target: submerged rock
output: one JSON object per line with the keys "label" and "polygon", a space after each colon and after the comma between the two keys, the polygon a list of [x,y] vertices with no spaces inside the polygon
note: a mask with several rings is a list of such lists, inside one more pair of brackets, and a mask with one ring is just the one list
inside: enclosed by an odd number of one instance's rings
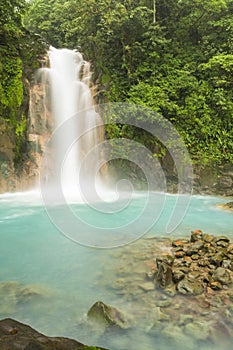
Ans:
{"label": "submerged rock", "polygon": [[20,288],[20,284],[18,282],[14,281],[11,281],[7,282],[1,282],[0,285],[0,314],[14,314],[17,303],[17,296],[19,292]]}
{"label": "submerged rock", "polygon": [[[3,350],[67,350],[83,350],[94,349],[93,347],[89,347],[82,344],[75,340],[59,337],[49,337],[42,334],[38,332],[29,326],[9,318],[0,321],[0,349]],[[99,347],[95,349],[103,350],[105,349]]]}
{"label": "submerged rock", "polygon": [[208,337],[210,332],[210,328],[208,324],[205,322],[200,322],[194,321],[196,322],[191,322],[186,324],[184,328],[186,334],[192,337],[193,339],[198,340],[206,340]]}
{"label": "submerged rock", "polygon": [[127,326],[127,325],[125,317],[120,311],[115,308],[108,305],[107,305],[101,301],[97,301],[89,310],[87,314],[88,318],[89,321],[93,322],[105,330],[106,329],[113,326],[116,326],[123,329],[128,327]]}
{"label": "submerged rock", "polygon": [[5,315],[9,315],[14,313],[18,304],[33,301],[40,297],[49,296],[50,292],[46,287],[39,285],[30,285],[22,286],[19,282],[15,281],[10,281],[6,282],[0,282],[0,314]]}

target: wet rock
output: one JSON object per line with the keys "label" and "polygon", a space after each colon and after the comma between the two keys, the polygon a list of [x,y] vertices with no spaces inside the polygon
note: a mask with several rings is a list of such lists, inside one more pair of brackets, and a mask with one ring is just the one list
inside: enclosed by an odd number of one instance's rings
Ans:
{"label": "wet rock", "polygon": [[183,248],[184,246],[185,245],[189,243],[189,240],[187,239],[177,239],[178,240],[174,240],[172,243],[173,248],[174,247]]}
{"label": "wet rock", "polygon": [[223,288],[222,284],[218,281],[214,281],[210,283],[210,287],[214,290],[221,290]]}
{"label": "wet rock", "polygon": [[203,281],[199,280],[193,280],[186,277],[179,282],[178,281],[177,287],[177,291],[182,294],[187,295],[198,295],[203,293],[204,291],[204,286]]}
{"label": "wet rock", "polygon": [[195,231],[191,231],[191,242],[194,242],[199,240],[202,239],[203,232],[200,230],[193,230]]}
{"label": "wet rock", "polygon": [[202,258],[198,260],[198,265],[202,267],[205,267],[209,266],[210,263],[208,258],[206,257]]}
{"label": "wet rock", "polygon": [[46,288],[42,286],[38,285],[28,285],[24,287],[23,287],[18,290],[17,299],[18,302],[28,302],[32,300],[35,300],[35,298],[39,298],[50,295],[50,291]]}
{"label": "wet rock", "polygon": [[185,251],[181,250],[179,250],[174,253],[175,258],[182,258],[186,255]]}
{"label": "wet rock", "polygon": [[224,252],[221,251],[216,254],[210,257],[209,262],[210,260],[210,263],[215,265],[219,267],[221,266],[225,257],[225,256]]}
{"label": "wet rock", "polygon": [[144,283],[139,285],[139,286],[142,290],[146,292],[153,291],[154,289],[154,284],[151,282],[146,282]]}
{"label": "wet rock", "polygon": [[20,284],[18,282],[12,281],[8,281],[10,282],[1,282],[0,285],[0,313],[3,314],[12,314],[16,311],[15,310],[17,303],[17,296],[19,292],[20,288]]}
{"label": "wet rock", "polygon": [[196,340],[205,340],[208,338],[210,331],[209,325],[205,322],[200,322],[194,321],[196,322],[191,322],[185,325],[184,328],[185,333],[191,337]]}
{"label": "wet rock", "polygon": [[89,320],[93,322],[105,330],[107,328],[111,326],[116,326],[120,328],[127,328],[125,316],[119,311],[115,308],[105,304],[101,301],[98,301],[90,308],[87,314]]}
{"label": "wet rock", "polygon": [[222,262],[222,267],[226,269],[232,269],[232,261],[230,260],[224,259]]}
{"label": "wet rock", "polygon": [[172,278],[172,270],[171,266],[170,266],[164,262],[162,262],[158,264],[158,271],[156,277],[156,281],[158,285],[162,288],[166,288],[172,284],[173,283]]}
{"label": "wet rock", "polygon": [[[179,268],[183,270],[183,268],[185,268],[189,269],[190,265],[191,267],[192,261],[191,257],[186,257],[183,259],[175,260],[173,265],[175,269],[176,268]],[[189,270],[186,270],[183,272],[187,271]]]}
{"label": "wet rock", "polygon": [[219,320],[211,327],[210,332],[210,338],[212,342],[217,349],[231,349],[232,345],[232,335],[230,332],[230,330],[225,323],[221,320]]}
{"label": "wet rock", "polygon": [[[89,347],[82,344],[75,340],[59,337],[48,337],[38,332],[29,326],[8,318],[0,321],[0,346],[1,350],[84,350],[93,349],[93,347]],[[98,347],[98,349],[105,349]]]}
{"label": "wet rock", "polygon": [[224,285],[228,285],[232,283],[232,280],[230,274],[228,270],[222,267],[218,267],[214,272],[212,276],[212,279],[215,281],[222,283]]}
{"label": "wet rock", "polygon": [[162,263],[164,263],[170,266],[172,266],[174,261],[174,257],[171,255],[167,255],[169,254],[165,255],[159,257],[158,256],[156,260],[157,268],[159,268]]}
{"label": "wet rock", "polygon": [[228,237],[224,236],[216,236],[215,238],[214,236],[213,242],[217,244],[218,242],[223,241],[227,242],[228,244],[230,241],[230,239]]}
{"label": "wet rock", "polygon": [[178,270],[173,270],[173,280],[176,284],[177,283],[182,280],[185,276],[185,274],[182,270],[176,269]]}
{"label": "wet rock", "polygon": [[183,349],[185,343],[185,348],[188,350],[194,349],[194,343],[190,337],[185,334],[182,328],[178,326],[173,324],[170,324],[163,328],[163,329],[160,334],[166,339],[166,344],[167,342],[168,348],[172,348],[180,347]]}
{"label": "wet rock", "polygon": [[202,237],[203,241],[208,243],[212,242],[214,236],[209,234],[203,233]]}
{"label": "wet rock", "polygon": [[153,317],[154,321],[165,321],[169,320],[169,316],[165,314],[165,313],[161,311],[160,307],[155,307],[153,310]]}
{"label": "wet rock", "polygon": [[197,240],[199,241],[194,241],[196,242],[189,246],[189,248],[187,250],[186,254],[189,256],[191,256],[191,255],[199,253],[199,251],[204,247],[204,243],[205,242],[201,241]]}
{"label": "wet rock", "polygon": [[169,300],[160,300],[157,304],[158,306],[163,308],[164,306],[165,308],[170,306],[172,303],[172,299],[167,299]]}
{"label": "wet rock", "polygon": [[221,208],[225,210],[227,210],[232,211],[233,209],[233,202],[228,202],[228,203],[220,205],[218,206]]}
{"label": "wet rock", "polygon": [[220,186],[225,189],[228,188],[232,188],[233,181],[231,177],[229,176],[222,176],[220,180]]}
{"label": "wet rock", "polygon": [[193,322],[194,317],[191,315],[181,314],[180,317],[179,321],[179,325],[186,325],[188,323]]}

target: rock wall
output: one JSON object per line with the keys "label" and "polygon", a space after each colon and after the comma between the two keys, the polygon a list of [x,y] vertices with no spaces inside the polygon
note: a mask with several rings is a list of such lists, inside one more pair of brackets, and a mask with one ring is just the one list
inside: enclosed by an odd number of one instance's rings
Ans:
{"label": "rock wall", "polygon": [[22,191],[33,189],[38,186],[40,171],[40,164],[42,155],[51,133],[51,115],[49,103],[44,99],[45,91],[48,87],[44,84],[39,83],[30,87],[30,101],[28,122],[27,129],[27,154],[23,163],[16,167],[15,160],[15,140],[14,133],[3,119],[0,119],[0,193]]}
{"label": "rock wall", "polygon": [[[210,165],[194,164],[193,167],[193,194],[210,195],[214,195],[233,196],[233,164],[228,163],[224,165],[218,165],[214,164]],[[177,192],[177,173],[173,161],[169,155],[163,158],[162,163],[162,167],[166,176],[167,182],[167,187],[169,192]]]}

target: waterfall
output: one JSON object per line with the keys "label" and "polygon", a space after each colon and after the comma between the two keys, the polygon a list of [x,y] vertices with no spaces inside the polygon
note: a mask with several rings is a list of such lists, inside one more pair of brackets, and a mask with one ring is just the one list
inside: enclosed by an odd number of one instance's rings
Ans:
{"label": "waterfall", "polygon": [[90,183],[100,181],[97,169],[100,162],[98,142],[99,144],[99,130],[103,122],[94,108],[91,87],[91,77],[90,64],[84,60],[82,54],[74,50],[49,48],[49,68],[44,68],[40,71],[48,76],[50,87],[50,95],[53,124],[50,143],[47,147],[46,164],[47,169],[43,169],[43,176],[47,179],[48,187],[53,188],[57,192],[58,186],[62,187],[63,193],[69,196],[80,197],[81,193],[80,184],[88,189]]}

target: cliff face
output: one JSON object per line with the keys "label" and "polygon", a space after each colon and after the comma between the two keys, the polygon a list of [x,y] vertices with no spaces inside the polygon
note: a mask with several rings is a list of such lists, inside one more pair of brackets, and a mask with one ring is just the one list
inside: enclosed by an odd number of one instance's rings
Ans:
{"label": "cliff face", "polygon": [[[29,93],[30,97],[29,106],[29,114],[27,118],[27,127],[25,140],[26,146],[22,159],[18,164],[16,161],[16,138],[14,131],[4,119],[0,119],[0,193],[23,191],[35,188],[39,182],[41,159],[47,143],[50,137],[53,124],[49,99],[47,99],[49,87],[43,83],[38,83],[31,86]],[[206,166],[200,165],[194,165],[193,170],[194,174],[193,181],[194,194],[200,194],[233,196],[233,164],[227,164],[218,167],[216,164]],[[172,160],[168,155],[162,158],[162,167],[167,180],[167,191],[172,192],[177,192],[177,174]],[[106,170],[103,174],[106,175]]]}
{"label": "cliff face", "polygon": [[24,153],[20,162],[17,162],[16,157],[16,138],[13,129],[8,126],[4,119],[0,119],[0,193],[7,192],[25,191],[34,188],[38,185],[40,169],[40,164],[42,155],[50,136],[51,124],[51,114],[49,105],[45,100],[45,90],[46,86],[43,84],[35,84],[29,88],[30,101],[28,101],[29,105],[29,112],[27,118],[27,124],[26,135],[22,136],[26,145]]}
{"label": "cliff face", "polygon": [[[4,19],[0,29],[0,39],[1,43],[0,50],[0,192],[16,191],[20,191],[30,187],[34,183],[31,164],[33,161],[30,157],[30,144],[28,141],[28,128],[30,124],[29,115],[29,111],[30,91],[36,69],[40,67],[44,56],[48,49],[48,45],[42,38],[35,34],[28,32],[20,23],[19,18],[15,24],[11,13],[9,18]],[[9,20],[13,21],[9,27]]]}

